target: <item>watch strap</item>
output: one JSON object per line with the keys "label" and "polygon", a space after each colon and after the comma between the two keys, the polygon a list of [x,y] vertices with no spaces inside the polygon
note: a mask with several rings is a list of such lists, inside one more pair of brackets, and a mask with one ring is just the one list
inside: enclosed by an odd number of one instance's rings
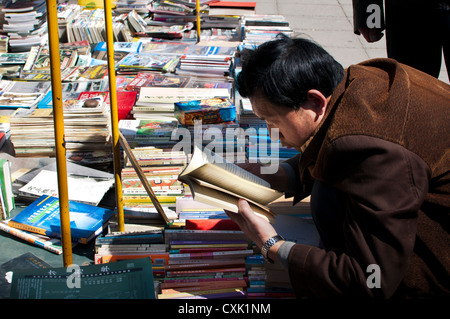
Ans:
{"label": "watch strap", "polygon": [[269,258],[268,253],[269,249],[276,243],[281,240],[285,240],[284,239],[281,235],[277,235],[270,238],[262,245],[261,252],[264,259],[270,263],[274,263],[274,261],[273,260]]}

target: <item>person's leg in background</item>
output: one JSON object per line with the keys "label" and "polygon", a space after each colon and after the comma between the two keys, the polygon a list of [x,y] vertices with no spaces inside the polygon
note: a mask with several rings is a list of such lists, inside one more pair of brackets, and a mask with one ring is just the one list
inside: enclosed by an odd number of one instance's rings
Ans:
{"label": "person's leg in background", "polygon": [[441,69],[442,51],[442,36],[443,32],[436,5],[432,0],[419,1],[385,1],[386,37],[387,53],[388,57],[413,67],[438,78]]}
{"label": "person's leg in background", "polygon": [[447,3],[441,3],[438,5],[439,25],[438,27],[440,31],[441,40],[443,48],[444,58],[449,79],[450,79],[450,1],[447,1]]}

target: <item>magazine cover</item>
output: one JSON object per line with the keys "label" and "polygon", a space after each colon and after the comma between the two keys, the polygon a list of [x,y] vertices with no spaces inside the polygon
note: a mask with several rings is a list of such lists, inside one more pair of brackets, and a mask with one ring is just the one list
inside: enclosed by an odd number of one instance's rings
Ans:
{"label": "magazine cover", "polygon": [[120,68],[131,68],[153,70],[169,70],[175,67],[179,59],[173,56],[158,55],[158,54],[130,53],[118,63]]}

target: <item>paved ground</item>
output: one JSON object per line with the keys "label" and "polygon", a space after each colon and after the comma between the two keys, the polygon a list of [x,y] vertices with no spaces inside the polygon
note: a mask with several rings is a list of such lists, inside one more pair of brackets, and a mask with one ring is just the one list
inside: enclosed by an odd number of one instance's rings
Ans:
{"label": "paved ground", "polygon": [[[384,38],[375,43],[368,43],[362,36],[358,36],[353,33],[353,23],[352,0],[251,0],[257,3],[256,10],[257,14],[279,14],[285,16],[296,33],[301,34],[312,39],[324,47],[338,61],[345,67],[358,62],[372,58],[381,57],[386,57],[386,47]],[[443,63],[441,69],[440,79],[449,84],[445,63]]]}

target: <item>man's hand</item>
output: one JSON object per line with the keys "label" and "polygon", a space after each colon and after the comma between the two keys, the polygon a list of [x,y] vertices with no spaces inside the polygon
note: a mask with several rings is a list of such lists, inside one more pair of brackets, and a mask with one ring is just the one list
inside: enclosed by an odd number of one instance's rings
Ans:
{"label": "man's hand", "polygon": [[[238,213],[228,212],[226,213],[233,221],[237,223],[240,228],[250,240],[252,240],[260,249],[264,243],[273,236],[277,235],[276,231],[271,224],[262,218],[255,214],[251,208],[246,200],[240,198],[238,205],[239,210]],[[270,249],[269,254],[272,260],[276,260],[276,252],[281,243],[281,241],[276,244]]]}

